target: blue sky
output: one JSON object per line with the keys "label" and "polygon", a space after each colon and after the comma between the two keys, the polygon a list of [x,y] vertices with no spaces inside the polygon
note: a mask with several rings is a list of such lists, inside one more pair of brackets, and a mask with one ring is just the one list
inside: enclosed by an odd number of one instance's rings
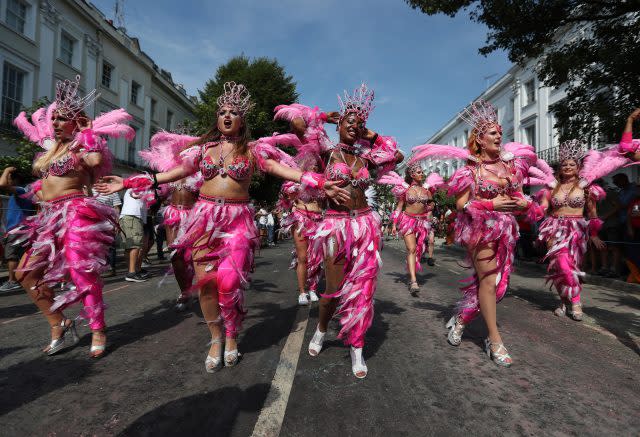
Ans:
{"label": "blue sky", "polygon": [[[504,53],[495,53],[486,58],[477,54],[486,37],[486,28],[473,22],[464,13],[452,18],[442,15],[428,16],[412,9],[402,0],[177,0],[128,0],[125,5],[125,23],[129,34],[139,38],[142,49],[151,56],[160,67],[171,71],[175,82],[184,84],[189,93],[194,95],[215,72],[216,68],[233,56],[243,53],[248,57],[275,57],[296,82],[301,103],[319,107],[324,110],[334,110],[337,106],[336,94],[365,82],[376,91],[376,108],[368,123],[369,127],[382,134],[395,136],[404,151],[424,141],[462,108],[485,89],[488,75],[490,84],[511,67]],[[115,0],[91,0],[108,18],[112,18]]]}

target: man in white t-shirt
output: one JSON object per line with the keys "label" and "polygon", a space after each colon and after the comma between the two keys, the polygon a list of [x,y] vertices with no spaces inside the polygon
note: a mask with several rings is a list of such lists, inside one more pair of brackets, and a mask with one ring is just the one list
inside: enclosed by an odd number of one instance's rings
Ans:
{"label": "man in white t-shirt", "polygon": [[[94,188],[92,191],[94,197],[97,201],[101,203],[112,207],[119,213],[121,208],[122,202],[117,192],[106,195],[100,194]],[[116,254],[117,242],[115,238],[114,241],[109,250],[108,261],[111,267],[111,276],[116,276]]]}
{"label": "man in white t-shirt", "polygon": [[274,230],[275,222],[273,214],[273,212],[269,211],[266,216],[266,220],[267,236],[268,246],[275,246],[274,239]]}
{"label": "man in white t-shirt", "polygon": [[142,282],[148,280],[148,275],[141,271],[141,263],[142,259],[140,255],[144,236],[144,225],[147,219],[147,209],[143,200],[136,198],[131,195],[131,189],[127,189],[124,194],[122,208],[120,215],[120,226],[124,236],[123,240],[128,262],[128,272],[125,277],[125,281],[136,282]]}
{"label": "man in white t-shirt", "polygon": [[256,215],[258,224],[257,222],[260,238],[260,244],[263,248],[265,245],[267,234],[267,212],[264,208],[260,208]]}

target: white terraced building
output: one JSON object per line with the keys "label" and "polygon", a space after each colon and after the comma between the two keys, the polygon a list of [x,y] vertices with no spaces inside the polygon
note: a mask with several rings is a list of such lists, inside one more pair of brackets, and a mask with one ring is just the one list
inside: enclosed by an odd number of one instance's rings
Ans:
{"label": "white terraced building", "polygon": [[[491,103],[496,107],[499,121],[503,129],[503,143],[514,141],[533,145],[539,156],[552,164],[557,160],[558,142],[558,130],[554,127],[556,119],[549,108],[566,97],[564,88],[557,89],[541,85],[534,72],[535,61],[531,61],[524,67],[516,65],[475,99],[482,99]],[[454,145],[458,147],[466,147],[467,141],[471,128],[456,114],[441,128],[426,140],[425,143]],[[429,160],[423,166],[426,172],[437,172],[446,178],[465,163],[458,160]],[[620,170],[627,173],[632,181],[638,181],[639,172],[638,168],[629,168]],[[589,144],[590,148],[599,148],[607,146],[606,144]],[[403,173],[407,160],[399,170]]]}
{"label": "white terraced building", "polygon": [[[2,84],[1,129],[12,129],[11,122],[23,107],[28,107],[41,98],[53,99],[57,79],[72,79],[78,74],[82,75],[81,87],[82,93],[96,88],[101,97],[86,110],[91,117],[123,106],[133,117],[131,124],[137,132],[134,142],[128,143],[125,139],[111,140],[109,144],[116,157],[116,172],[125,174],[141,164],[137,151],[147,146],[150,138],[157,130],[174,128],[186,119],[193,119],[194,98],[189,96],[181,85],[174,83],[170,73],[159,68],[149,56],[142,51],[137,39],[127,34],[125,29],[116,27],[90,2],[82,0],[0,0],[0,80]],[[0,154],[7,155],[15,154],[14,145],[0,143]]]}

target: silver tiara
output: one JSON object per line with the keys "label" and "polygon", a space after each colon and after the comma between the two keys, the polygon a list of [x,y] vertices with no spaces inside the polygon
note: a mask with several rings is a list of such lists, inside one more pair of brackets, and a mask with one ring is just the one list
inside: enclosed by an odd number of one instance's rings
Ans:
{"label": "silver tiara", "polygon": [[101,95],[94,89],[83,97],[80,97],[78,91],[80,84],[81,75],[77,75],[74,81],[67,80],[61,81],[57,81],[56,86],[56,94],[55,103],[57,112],[67,118],[73,119]]}
{"label": "silver tiara", "polygon": [[254,105],[251,101],[251,96],[247,88],[243,85],[231,81],[225,83],[223,87],[224,91],[217,99],[218,108],[225,106],[233,108],[239,112],[243,116],[251,110]]}
{"label": "silver tiara", "polygon": [[355,89],[350,96],[345,89],[343,98],[338,94],[338,101],[341,119],[350,113],[354,113],[362,119],[365,124],[375,106],[374,103],[375,92],[368,88],[364,82],[359,87]]}
{"label": "silver tiara", "polygon": [[559,162],[562,162],[566,160],[572,160],[579,161],[584,158],[587,152],[586,148],[586,144],[582,140],[576,139],[563,142],[559,147],[558,158],[559,156]]}
{"label": "silver tiara", "polygon": [[499,126],[497,114],[495,107],[490,103],[481,99],[474,102],[462,111],[458,116],[466,123],[477,131],[478,135],[481,135],[485,133],[487,129],[493,125],[497,125]]}

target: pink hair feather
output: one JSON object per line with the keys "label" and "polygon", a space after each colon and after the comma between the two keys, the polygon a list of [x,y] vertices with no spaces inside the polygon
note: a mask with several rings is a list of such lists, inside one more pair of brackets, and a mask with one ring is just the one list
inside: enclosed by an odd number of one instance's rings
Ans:
{"label": "pink hair feather", "polygon": [[432,173],[427,176],[424,186],[424,187],[436,190],[441,187],[445,184],[444,179],[437,173]]}
{"label": "pink hair feather", "polygon": [[417,146],[412,149],[412,156],[409,161],[409,164],[429,158],[440,159],[455,159],[468,160],[470,156],[470,152],[466,149],[448,145],[425,144]]}
{"label": "pink hair feather", "polygon": [[621,155],[614,148],[603,152],[592,150],[589,151],[583,161],[582,168],[579,174],[585,186],[589,185],[594,181],[626,165],[629,161],[628,159]]}

